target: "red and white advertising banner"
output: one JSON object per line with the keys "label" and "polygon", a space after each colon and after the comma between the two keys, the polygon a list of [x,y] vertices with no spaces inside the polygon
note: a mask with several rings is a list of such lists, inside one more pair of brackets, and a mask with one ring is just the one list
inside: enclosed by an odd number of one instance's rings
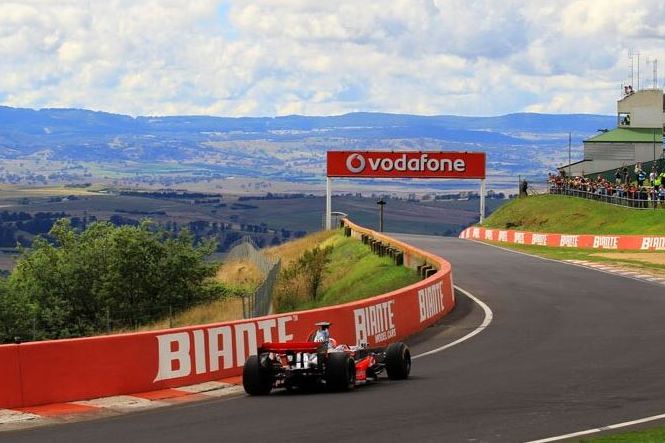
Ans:
{"label": "red and white advertising banner", "polygon": [[616,250],[661,251],[665,251],[665,236],[631,235],[600,235],[578,234],[538,233],[509,230],[491,229],[479,227],[471,227],[466,229],[460,234],[459,238],[477,240],[552,247],[559,247],[593,249]]}
{"label": "red and white advertising banner", "polygon": [[[237,321],[165,330],[74,339],[0,345],[0,408],[28,406],[142,392],[188,385],[240,375],[245,361],[264,342],[305,341],[316,328],[315,323],[323,320],[332,322],[331,332],[338,342],[350,344],[367,343],[370,347],[383,346],[414,334],[433,324],[452,310],[455,304],[451,265],[444,260],[397,241],[393,241],[406,255],[424,257],[439,268],[437,273],[412,285],[380,296],[336,306]],[[368,233],[384,241],[389,238],[347,222],[355,234]]]}
{"label": "red and white advertising banner", "polygon": [[486,154],[481,152],[428,152],[406,151],[397,152],[375,151],[327,151],[327,177],[363,178],[436,178],[459,179],[484,179],[486,175]]}

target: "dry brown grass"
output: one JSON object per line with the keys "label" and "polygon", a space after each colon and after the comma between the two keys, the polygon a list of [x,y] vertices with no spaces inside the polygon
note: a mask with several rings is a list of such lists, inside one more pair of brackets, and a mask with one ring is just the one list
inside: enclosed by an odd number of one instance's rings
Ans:
{"label": "dry brown grass", "polygon": [[592,256],[602,257],[611,259],[622,260],[633,260],[650,264],[665,265],[665,253],[651,252],[637,252],[633,253],[600,253],[592,254]]}
{"label": "dry brown grass", "polygon": [[136,332],[158,330],[186,326],[201,325],[220,322],[236,320],[243,318],[243,306],[241,298],[233,297],[214,301],[209,303],[197,306],[175,315],[172,319],[165,319],[142,326],[137,329],[124,328],[114,331],[116,333]]}
{"label": "dry brown grass", "polygon": [[234,260],[223,263],[218,270],[215,279],[227,285],[241,287],[250,290],[255,288],[263,281],[264,277],[263,273],[251,261],[245,260]]}
{"label": "dry brown grass", "polygon": [[275,257],[277,256],[281,258],[282,262],[282,269],[288,266],[293,262],[297,260],[306,250],[311,249],[317,246],[321,245],[335,235],[336,231],[321,231],[306,236],[299,239],[288,242],[281,245],[270,248],[265,251],[268,256]]}

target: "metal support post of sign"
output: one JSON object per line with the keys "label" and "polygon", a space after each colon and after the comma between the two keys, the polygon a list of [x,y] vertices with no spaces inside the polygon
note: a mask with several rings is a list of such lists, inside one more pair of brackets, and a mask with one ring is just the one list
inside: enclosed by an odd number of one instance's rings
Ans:
{"label": "metal support post of sign", "polygon": [[485,215],[485,193],[486,195],[485,186],[485,179],[481,179],[480,190],[480,221],[481,225],[484,221]]}
{"label": "metal support post of sign", "polygon": [[326,230],[330,230],[332,227],[332,218],[331,197],[332,179],[329,177],[327,177],[326,184],[326,207],[325,222],[325,226]]}

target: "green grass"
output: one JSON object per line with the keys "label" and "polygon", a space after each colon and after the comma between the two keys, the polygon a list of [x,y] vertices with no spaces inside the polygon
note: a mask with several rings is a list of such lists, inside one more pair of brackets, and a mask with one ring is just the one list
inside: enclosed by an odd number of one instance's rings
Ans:
{"label": "green grass", "polygon": [[316,300],[309,300],[301,299],[294,305],[276,307],[279,311],[286,310],[303,310],[340,304],[383,294],[412,284],[420,280],[418,274],[413,270],[407,267],[394,265],[389,257],[380,257],[372,253],[369,247],[358,240],[343,236],[341,231],[321,243],[322,248],[329,245],[333,247],[330,263],[327,267],[321,289]]}
{"label": "green grass", "polygon": [[490,216],[482,226],[490,228],[523,230],[528,231],[548,233],[583,234],[646,234],[661,235],[665,234],[665,209],[638,210],[619,207],[604,203],[579,198],[562,196],[541,195],[520,199],[516,199],[501,207]]}
{"label": "green grass", "polygon": [[665,442],[665,427],[659,427],[642,431],[638,431],[597,437],[579,440],[580,442],[599,443],[660,443]]}
{"label": "green grass", "polygon": [[385,293],[414,283],[420,280],[418,274],[412,269],[402,266],[396,266],[389,257],[380,257],[372,253],[368,246],[357,240],[348,237],[344,237],[340,234],[341,239],[335,241],[332,257],[323,291],[316,306],[325,306],[353,301]]}

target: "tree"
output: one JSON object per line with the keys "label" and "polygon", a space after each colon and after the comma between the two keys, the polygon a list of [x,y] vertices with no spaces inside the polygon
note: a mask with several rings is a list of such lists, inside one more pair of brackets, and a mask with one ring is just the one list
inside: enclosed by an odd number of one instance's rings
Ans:
{"label": "tree", "polygon": [[316,300],[318,297],[318,292],[327,266],[331,260],[330,255],[332,252],[332,246],[326,246],[324,249],[317,246],[310,250],[306,250],[297,263],[306,279],[309,296],[310,300]]}
{"label": "tree", "polygon": [[36,239],[31,250],[24,251],[6,285],[7,296],[3,297],[0,290],[0,307],[15,314],[0,313],[0,329],[4,330],[3,341],[8,341],[14,333],[26,336],[26,327],[33,326],[29,338],[58,338],[82,336],[106,330],[108,322],[111,318],[115,327],[131,327],[162,318],[171,313],[185,309],[199,302],[223,295],[227,292],[223,286],[209,284],[208,279],[215,275],[216,265],[205,260],[214,251],[214,243],[195,245],[189,231],[181,231],[176,238],[145,220],[138,226],[115,227],[112,223],[91,223],[83,233],[77,233],[65,218],[55,223],[48,235],[55,240],[53,244],[40,237]]}

